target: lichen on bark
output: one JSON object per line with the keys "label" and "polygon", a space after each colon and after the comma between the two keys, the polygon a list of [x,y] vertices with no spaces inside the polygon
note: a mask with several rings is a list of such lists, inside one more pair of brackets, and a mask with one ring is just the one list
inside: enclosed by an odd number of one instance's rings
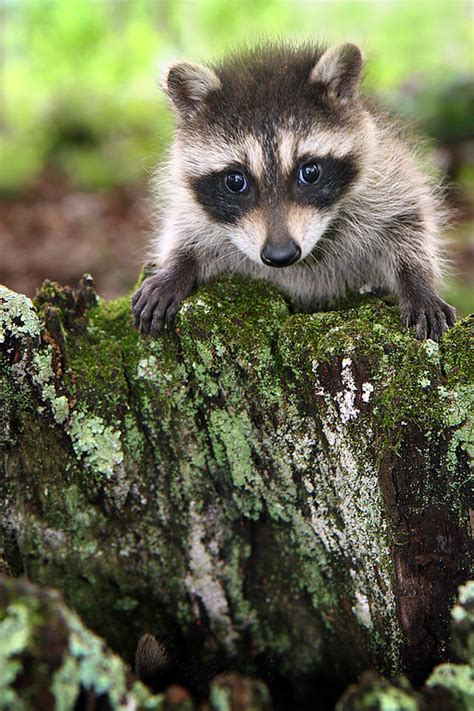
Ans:
{"label": "lichen on bark", "polygon": [[198,659],[201,677],[232,667],[276,680],[301,700],[317,678],[339,691],[367,666],[385,673],[427,674],[433,664],[446,660],[450,608],[457,586],[468,577],[472,553],[468,514],[472,482],[469,476],[470,434],[468,422],[472,378],[468,320],[457,323],[438,344],[418,341],[400,324],[397,308],[377,298],[366,298],[349,308],[307,315],[292,312],[290,305],[268,283],[227,279],[203,288],[183,304],[175,325],[155,340],[142,340],[132,327],[128,297],[108,303],[96,298],[89,278],[76,291],[47,283],[33,304],[24,297],[2,290],[2,405],[0,527],[6,558],[13,572],[61,589],[68,603],[115,649],[131,660],[138,635],[146,629],[171,638],[181,657]]}
{"label": "lichen on bark", "polygon": [[40,708],[53,708],[59,711],[72,711],[81,702],[93,708],[93,702],[102,699],[111,711],[125,711],[132,708],[164,710],[164,696],[151,696],[144,686],[132,679],[130,673],[120,658],[109,651],[102,640],[84,627],[78,617],[67,608],[56,593],[39,590],[25,581],[17,581],[0,576],[0,708],[10,711],[28,711]]}

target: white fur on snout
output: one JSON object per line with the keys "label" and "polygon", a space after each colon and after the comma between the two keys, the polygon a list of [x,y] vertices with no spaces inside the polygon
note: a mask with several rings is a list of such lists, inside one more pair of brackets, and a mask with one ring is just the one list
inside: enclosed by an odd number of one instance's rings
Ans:
{"label": "white fur on snout", "polygon": [[331,212],[322,213],[316,209],[310,206],[290,205],[286,211],[286,224],[288,231],[292,238],[300,247],[302,251],[301,258],[302,260],[311,252],[326,230],[332,218]]}
{"label": "white fur on snout", "polygon": [[258,264],[262,265],[260,254],[267,238],[268,228],[263,212],[259,210],[254,210],[249,213],[239,220],[238,224],[229,228],[229,238],[238,248],[245,255]]}
{"label": "white fur on snout", "polygon": [[[301,249],[302,254],[300,260],[305,258],[313,249],[327,228],[332,217],[332,212],[322,213],[316,209],[308,206],[289,205],[284,209],[285,225],[291,238]],[[229,239],[239,250],[257,264],[262,265],[261,252],[269,236],[269,229],[268,220],[264,211],[256,209],[241,218],[237,224],[227,228]]]}

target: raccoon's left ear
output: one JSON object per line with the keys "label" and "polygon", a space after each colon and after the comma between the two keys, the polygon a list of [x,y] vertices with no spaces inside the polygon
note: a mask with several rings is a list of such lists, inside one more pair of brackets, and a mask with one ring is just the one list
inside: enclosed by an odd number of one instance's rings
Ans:
{"label": "raccoon's left ear", "polygon": [[178,114],[188,114],[198,107],[201,102],[203,102],[210,93],[220,88],[221,84],[220,80],[213,70],[204,66],[187,62],[181,61],[172,64],[167,68],[161,81],[161,86],[170,99]]}
{"label": "raccoon's left ear", "polygon": [[311,84],[322,84],[331,95],[338,99],[345,100],[352,98],[356,95],[360,83],[363,60],[361,51],[355,44],[347,43],[329,49],[323,54],[311,71],[309,79]]}

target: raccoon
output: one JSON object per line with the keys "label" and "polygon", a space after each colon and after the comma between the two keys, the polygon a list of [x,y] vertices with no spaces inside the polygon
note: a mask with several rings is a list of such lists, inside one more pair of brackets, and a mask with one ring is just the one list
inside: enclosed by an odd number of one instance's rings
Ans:
{"label": "raccoon", "polygon": [[438,296],[434,287],[442,273],[439,234],[445,223],[439,195],[429,176],[419,169],[416,152],[403,137],[403,131],[359,94],[363,64],[361,49],[351,43],[331,48],[279,44],[258,47],[229,57],[211,67],[182,61],[170,65],[161,82],[176,116],[177,126],[168,162],[156,179],[155,193],[160,204],[159,224],[152,241],[151,258],[160,267],[145,280],[133,298],[134,321],[142,334],[156,334],[176,315],[181,301],[201,284],[222,274],[241,274],[270,281],[307,311],[323,308],[346,292],[362,290],[367,284],[398,296],[402,321],[416,329],[417,338],[438,340],[455,321],[455,310]]}

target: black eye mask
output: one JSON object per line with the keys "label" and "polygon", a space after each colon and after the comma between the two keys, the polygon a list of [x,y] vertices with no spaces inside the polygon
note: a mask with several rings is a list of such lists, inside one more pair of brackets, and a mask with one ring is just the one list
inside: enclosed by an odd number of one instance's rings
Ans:
{"label": "black eye mask", "polygon": [[[303,164],[297,171],[296,175],[291,178],[293,200],[299,204],[314,206],[318,208],[324,208],[329,207],[342,197],[355,181],[359,173],[359,169],[355,156],[350,154],[342,158],[336,158],[329,155],[323,158],[315,158]],[[316,165],[319,170],[318,178],[312,182],[304,182],[300,180],[300,173],[307,166]]]}
{"label": "black eye mask", "polygon": [[[247,170],[240,166],[235,166],[225,170],[212,172],[192,180],[191,186],[198,202],[211,217],[221,222],[232,224],[236,222],[248,212],[257,206],[259,201],[259,192],[257,184]],[[241,189],[232,190],[230,186]]]}
{"label": "black eye mask", "polygon": [[[356,180],[359,170],[355,156],[350,154],[342,158],[330,156],[304,159],[294,170],[286,182],[281,175],[265,176],[266,187],[264,192],[271,193],[272,202],[287,202],[289,198],[297,204],[311,206],[321,209],[329,207],[339,200]],[[235,223],[248,212],[261,204],[262,195],[257,182],[243,166],[230,166],[227,170],[212,172],[191,180],[191,186],[198,202],[213,219],[230,224]]]}

